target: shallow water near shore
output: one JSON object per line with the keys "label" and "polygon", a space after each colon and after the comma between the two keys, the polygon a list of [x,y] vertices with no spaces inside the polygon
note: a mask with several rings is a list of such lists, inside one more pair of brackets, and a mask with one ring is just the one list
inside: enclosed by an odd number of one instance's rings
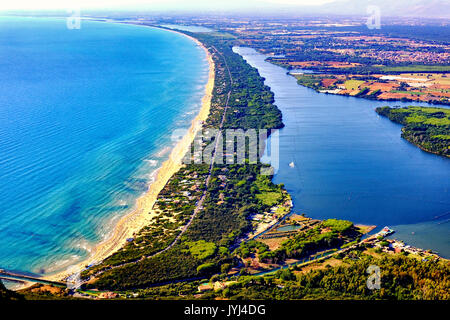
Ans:
{"label": "shallow water near shore", "polygon": [[327,94],[318,93],[311,89],[297,85],[295,78],[286,74],[286,70],[263,60],[267,57],[250,48],[237,47],[233,50],[240,54],[266,78],[265,82],[275,94],[275,103],[283,113],[284,128],[280,130],[279,168],[274,178],[274,183],[284,183],[294,202],[294,212],[303,213],[314,218],[341,218],[364,224],[377,225],[377,230],[387,225],[395,228],[398,224],[399,232],[392,237],[404,240],[411,245],[436,250],[444,257],[450,258],[450,223],[444,223],[450,208],[450,159],[425,152],[401,138],[401,126],[377,115],[374,109],[379,106],[394,105],[405,106],[412,105],[433,106],[426,104],[377,101]]}
{"label": "shallow water near shore", "polygon": [[175,129],[188,129],[200,108],[209,70],[204,50],[191,40],[182,35],[154,28],[88,21],[82,21],[80,30],[68,30],[64,19],[23,18],[0,17],[0,264],[0,268],[48,275],[87,258],[93,246],[105,238],[113,229],[119,218],[132,210],[136,199],[145,192],[154,178],[154,172],[168,158],[173,143],[170,137]]}

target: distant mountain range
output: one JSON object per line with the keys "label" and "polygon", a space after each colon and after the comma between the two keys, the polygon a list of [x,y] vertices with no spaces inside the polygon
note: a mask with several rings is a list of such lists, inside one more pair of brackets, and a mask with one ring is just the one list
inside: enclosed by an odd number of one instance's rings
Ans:
{"label": "distant mountain range", "polygon": [[[222,14],[233,13],[260,15],[275,15],[279,14],[286,15],[351,15],[368,16],[367,8],[374,5],[380,7],[381,17],[406,17],[450,19],[450,0],[248,0],[244,1],[240,0],[192,0],[188,1],[180,0],[114,0],[110,5],[103,7],[93,4],[83,7],[83,13],[91,11],[120,12],[120,11],[149,12],[193,13],[197,14],[208,13]],[[34,11],[65,10],[62,5],[51,8],[35,6]],[[0,11],[8,10],[15,11],[14,3],[4,7],[0,6]]]}
{"label": "distant mountain range", "polygon": [[307,11],[313,11],[317,13],[336,14],[363,15],[367,14],[366,10],[369,5],[379,6],[382,16],[395,17],[395,16],[402,17],[442,18],[450,19],[450,1],[446,0],[364,0],[345,0],[341,1],[337,0],[333,2],[325,5],[316,7],[312,7]]}

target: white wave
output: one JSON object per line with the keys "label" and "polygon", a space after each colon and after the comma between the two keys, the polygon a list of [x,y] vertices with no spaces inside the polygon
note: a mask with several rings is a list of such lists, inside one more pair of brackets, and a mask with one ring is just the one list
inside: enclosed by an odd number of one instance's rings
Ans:
{"label": "white wave", "polygon": [[146,159],[143,161],[147,162],[150,167],[154,167],[157,166],[158,162],[158,160],[152,159]]}
{"label": "white wave", "polygon": [[127,206],[127,201],[123,200],[118,200],[117,205],[120,206]]}
{"label": "white wave", "polygon": [[163,156],[169,152],[170,152],[171,148],[170,147],[166,147],[164,148],[156,154],[158,157],[162,157]]}

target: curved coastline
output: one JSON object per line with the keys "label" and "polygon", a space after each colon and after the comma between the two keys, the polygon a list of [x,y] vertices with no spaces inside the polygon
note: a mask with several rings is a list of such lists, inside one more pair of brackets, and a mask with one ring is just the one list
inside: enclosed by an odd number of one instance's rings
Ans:
{"label": "curved coastline", "polygon": [[182,159],[190,146],[197,132],[201,129],[203,121],[205,121],[209,114],[213,87],[214,87],[215,67],[212,57],[207,48],[198,40],[184,33],[164,28],[159,28],[168,31],[180,34],[192,40],[205,51],[209,67],[208,81],[205,87],[205,94],[202,99],[199,112],[192,122],[191,126],[185,135],[175,146],[172,150],[168,158],[161,166],[158,170],[155,181],[151,183],[146,193],[136,200],[136,208],[131,212],[120,218],[110,236],[98,244],[94,247],[90,256],[86,259],[74,265],[70,266],[67,270],[44,276],[43,279],[53,281],[60,281],[84,269],[86,265],[99,263],[124,246],[127,238],[131,238],[137,232],[150,223],[152,219],[155,215],[152,209],[158,195],[172,176],[182,167]]}

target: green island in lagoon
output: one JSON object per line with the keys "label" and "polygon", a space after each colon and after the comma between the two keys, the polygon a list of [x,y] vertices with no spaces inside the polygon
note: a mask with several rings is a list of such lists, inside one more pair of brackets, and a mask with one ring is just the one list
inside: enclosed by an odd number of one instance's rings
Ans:
{"label": "green island in lagoon", "polygon": [[377,113],[388,118],[393,121],[405,125],[402,129],[402,137],[426,151],[440,155],[450,157],[450,110],[445,108],[436,108],[416,107],[412,106],[405,108],[400,108],[380,107],[376,109]]}

